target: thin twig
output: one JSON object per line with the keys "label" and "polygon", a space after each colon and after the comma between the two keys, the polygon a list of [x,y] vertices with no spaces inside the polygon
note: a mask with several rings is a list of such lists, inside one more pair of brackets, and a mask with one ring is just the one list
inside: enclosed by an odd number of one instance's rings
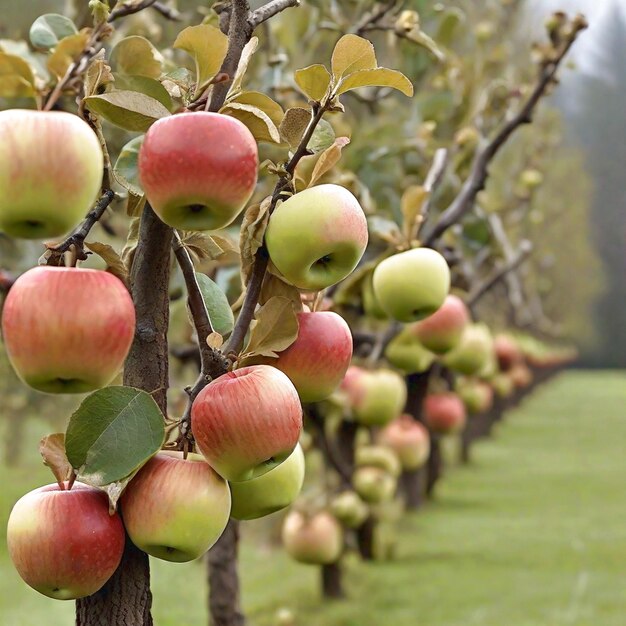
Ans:
{"label": "thin twig", "polygon": [[345,484],[351,484],[351,469],[335,451],[332,446],[326,434],[324,418],[318,412],[316,405],[312,404],[307,406],[306,414],[310,422],[315,428],[316,434],[315,439],[317,446],[322,453],[328,465],[332,466],[342,479]]}
{"label": "thin twig", "polygon": [[433,197],[443,180],[447,166],[448,160],[448,150],[444,148],[439,148],[436,151],[430,168],[425,179],[423,187],[428,195],[422,206],[420,213],[421,217],[418,227],[417,235],[419,235],[419,231],[426,221],[428,217],[432,202]]}
{"label": "thin twig", "polygon": [[249,24],[253,29],[284,10],[291,7],[298,7],[300,4],[300,0],[272,0],[251,13],[248,19]]}
{"label": "thin twig", "polygon": [[144,0],[136,4],[127,4],[123,2],[118,4],[111,12],[107,20],[109,24],[120,18],[139,12],[156,4],[157,0]]}
{"label": "thin twig", "polygon": [[354,33],[359,36],[363,36],[365,32],[378,28],[379,21],[383,18],[397,6],[399,0],[388,0],[387,2],[383,3],[374,11],[370,14],[365,16],[356,26]]}
{"label": "thin twig", "polygon": [[152,5],[152,9],[168,20],[177,22],[182,21],[180,13],[175,9],[166,5],[161,2],[157,1]]}

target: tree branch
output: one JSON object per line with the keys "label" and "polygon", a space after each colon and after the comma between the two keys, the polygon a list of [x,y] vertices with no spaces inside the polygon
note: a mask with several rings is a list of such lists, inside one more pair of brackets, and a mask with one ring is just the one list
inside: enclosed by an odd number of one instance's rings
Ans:
{"label": "tree branch", "polygon": [[428,195],[422,206],[420,214],[421,218],[418,229],[418,234],[428,217],[432,202],[433,197],[443,180],[446,171],[448,160],[448,150],[444,148],[440,148],[436,150],[430,169],[429,169],[423,186]]}
{"label": "tree branch", "polygon": [[107,20],[109,24],[120,18],[139,12],[156,4],[157,0],[144,0],[136,4],[127,4],[123,2],[118,4],[111,12]]}
{"label": "tree branch", "polygon": [[359,36],[363,36],[365,32],[372,30],[377,28],[380,21],[383,18],[391,11],[395,8],[398,3],[398,0],[388,0],[387,2],[383,3],[374,11],[370,15],[366,15],[356,26],[354,33]]}
{"label": "tree branch", "polygon": [[253,29],[277,14],[290,7],[298,7],[300,4],[300,0],[272,0],[251,13],[248,20],[249,24]]}
{"label": "tree branch", "polygon": [[484,189],[488,176],[488,169],[491,162],[501,148],[518,128],[532,122],[534,112],[538,104],[549,88],[555,81],[556,75],[561,63],[575,41],[578,35],[588,25],[580,15],[572,24],[572,29],[568,37],[563,43],[554,58],[542,65],[537,84],[523,106],[496,134],[476,155],[471,172],[458,195],[449,207],[442,213],[437,222],[424,239],[424,245],[432,247],[448,228],[459,221],[472,207],[479,192]]}
{"label": "tree branch", "polygon": [[342,480],[345,485],[351,485],[352,470],[347,462],[335,453],[326,434],[323,417],[319,413],[315,405],[308,405],[306,414],[310,422],[315,428],[317,435],[315,438],[317,445],[328,464],[333,467]]}
{"label": "tree branch", "polygon": [[152,5],[152,9],[159,14],[165,18],[171,21],[180,22],[182,18],[179,12],[173,8],[169,7],[161,2],[157,1]]}

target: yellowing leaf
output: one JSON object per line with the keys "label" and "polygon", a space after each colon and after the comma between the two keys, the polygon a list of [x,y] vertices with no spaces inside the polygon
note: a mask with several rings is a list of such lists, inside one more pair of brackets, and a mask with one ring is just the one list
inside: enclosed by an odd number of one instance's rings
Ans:
{"label": "yellowing leaf", "polygon": [[246,125],[257,141],[262,141],[280,143],[280,134],[277,127],[269,116],[262,110],[255,106],[232,101],[225,105],[219,112],[236,118]]}
{"label": "yellowing leaf", "polygon": [[296,340],[298,332],[298,320],[291,300],[285,297],[277,296],[269,299],[257,312],[255,316],[255,323],[251,330],[249,342],[245,349],[245,357],[259,356],[276,357],[278,352],[285,350]]}
{"label": "yellowing leaf", "polygon": [[278,128],[284,116],[284,112],[281,106],[275,101],[264,93],[253,91],[246,91],[240,93],[236,96],[228,100],[228,105],[232,102],[254,106],[268,115],[268,116]]}
{"label": "yellowing leaf", "polygon": [[333,51],[331,61],[332,74],[336,81],[356,71],[373,69],[377,67],[377,64],[374,47],[370,41],[356,35],[348,34],[340,38]]}
{"label": "yellowing leaf", "polygon": [[401,209],[403,217],[403,233],[408,240],[412,239],[416,229],[416,221],[421,211],[423,205],[429,194],[423,186],[418,185],[414,185],[407,188],[404,192],[401,199]]}
{"label": "yellowing leaf", "polygon": [[336,165],[340,159],[343,148],[350,143],[350,139],[346,137],[340,137],[335,140],[333,144],[323,152],[321,154],[314,168],[309,182],[308,187],[314,186],[319,179]]}
{"label": "yellowing leaf", "polygon": [[5,98],[9,98],[30,97],[35,95],[34,81],[35,81],[32,69],[26,61],[20,57],[0,52],[0,97]]}
{"label": "yellowing leaf", "polygon": [[105,58],[105,50],[101,49],[92,59],[85,74],[84,92],[86,97],[97,95],[101,86],[106,85],[113,82],[114,78],[112,74],[111,69]]}
{"label": "yellowing leaf", "polygon": [[257,37],[252,37],[248,43],[244,46],[236,72],[231,86],[229,92],[231,94],[237,94],[241,89],[242,83],[250,61],[252,56],[257,51],[259,41]]}
{"label": "yellowing leaf", "polygon": [[146,39],[140,36],[131,36],[123,39],[114,47],[111,53],[111,64],[120,74],[143,76],[156,79],[160,77],[162,73],[163,58],[159,51]]}
{"label": "yellowing leaf", "polygon": [[386,87],[392,88],[398,90],[407,96],[412,96],[414,91],[412,84],[406,76],[398,71],[385,68],[370,69],[357,71],[351,74],[342,80],[336,94],[341,94],[354,89],[371,86]]}
{"label": "yellowing leaf", "polygon": [[106,270],[119,278],[124,282],[128,284],[129,273],[125,264],[121,257],[112,246],[99,242],[85,242],[85,246],[104,260],[107,265]]}
{"label": "yellowing leaf", "polygon": [[268,271],[265,275],[259,299],[259,304],[263,305],[272,298],[278,296],[288,298],[292,303],[296,311],[302,311],[302,301],[300,291],[291,284],[287,283],[274,273]]}
{"label": "yellowing leaf", "polygon": [[279,128],[281,136],[291,147],[295,148],[300,142],[304,133],[312,118],[310,109],[299,107],[295,107],[287,110]]}
{"label": "yellowing leaf", "polygon": [[331,81],[331,75],[325,66],[320,64],[315,64],[296,71],[294,75],[295,81],[298,86],[304,94],[314,101],[321,102],[328,92]]}
{"label": "yellowing leaf", "polygon": [[58,44],[49,58],[47,64],[49,71],[59,79],[63,78],[71,64],[79,58],[85,49],[89,39],[89,34],[85,31],[80,32],[63,38]]}
{"label": "yellowing leaf", "polygon": [[252,205],[248,208],[244,214],[240,234],[241,270],[244,285],[247,284],[257,250],[262,246],[265,232],[269,218],[269,210],[271,203],[271,196],[267,196],[260,204]]}
{"label": "yellowing leaf", "polygon": [[227,51],[228,45],[228,38],[216,27],[206,24],[188,27],[181,31],[175,41],[173,47],[187,52],[195,61],[196,73],[196,84],[195,95],[199,94],[204,87],[219,71]]}

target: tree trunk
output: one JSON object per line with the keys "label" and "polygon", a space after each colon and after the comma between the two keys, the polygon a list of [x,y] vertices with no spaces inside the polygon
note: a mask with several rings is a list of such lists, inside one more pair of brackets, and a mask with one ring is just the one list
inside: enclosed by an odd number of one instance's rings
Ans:
{"label": "tree trunk", "polygon": [[[147,204],[142,215],[139,238],[130,277],[131,291],[136,311],[136,328],[134,341],[125,365],[124,384],[142,389],[151,394],[165,415],[166,411],[166,394],[168,386],[168,355],[167,334],[169,318],[169,301],[168,297],[172,230],[159,220]],[[76,601],[76,626],[152,626],[150,576],[148,556],[133,545],[127,537],[124,554],[120,565],[112,577],[98,593]]]}
{"label": "tree trunk", "polygon": [[403,472],[400,478],[400,484],[405,500],[405,508],[408,510],[417,510],[421,505],[423,500],[424,482],[424,471],[422,467],[417,469]]}
{"label": "tree trunk", "polygon": [[360,554],[363,560],[369,561],[374,559],[375,555],[374,550],[374,544],[375,530],[377,522],[376,518],[371,514],[357,530],[357,540]]}
{"label": "tree trunk", "polygon": [[434,489],[436,484],[441,477],[442,473],[442,459],[440,441],[437,436],[431,437],[431,450],[427,465],[426,495],[431,498],[434,494]]}
{"label": "tree trunk", "polygon": [[345,597],[342,584],[342,575],[340,561],[334,563],[322,566],[321,573],[323,598],[338,599]]}
{"label": "tree trunk", "polygon": [[237,565],[239,534],[239,524],[236,520],[230,519],[223,534],[208,554],[209,609],[211,626],[241,626],[245,625],[245,619],[240,607],[240,588]]}

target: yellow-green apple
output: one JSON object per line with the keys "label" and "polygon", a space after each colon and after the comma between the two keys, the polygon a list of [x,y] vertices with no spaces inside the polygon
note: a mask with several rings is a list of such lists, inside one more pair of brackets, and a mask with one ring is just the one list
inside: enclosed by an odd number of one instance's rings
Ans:
{"label": "yellow-green apple", "polygon": [[387,319],[388,316],[378,303],[374,294],[373,283],[373,272],[370,272],[364,279],[362,285],[362,302],[364,311],[367,316],[377,319]]}
{"label": "yellow-green apple", "polygon": [[255,365],[224,374],[209,384],[199,393],[192,406],[192,431],[198,448],[212,467],[227,480],[238,482],[254,478],[271,470],[289,457],[297,444],[302,426],[302,409],[296,389],[287,376],[276,368],[266,365]]}
{"label": "yellow-green apple", "polygon": [[341,385],[342,390],[346,393],[355,418],[359,423],[370,426],[383,425],[400,415],[406,402],[407,393],[404,379],[394,371],[386,369],[381,369],[370,371],[351,365]]}
{"label": "yellow-green apple", "polygon": [[500,369],[503,371],[507,371],[517,364],[523,361],[523,354],[516,342],[511,336],[504,334],[498,334],[494,339],[494,348]]}
{"label": "yellow-green apple", "polygon": [[37,390],[50,393],[82,393],[103,387],[110,383],[120,370],[131,346],[135,329],[135,312],[132,300],[124,284],[111,273],[92,269],[41,266],[32,269],[20,276],[10,290],[6,298],[2,318],[2,326],[5,345],[13,368],[23,381]]}
{"label": "yellow-green apple", "polygon": [[401,463],[403,470],[410,471],[422,467],[426,462],[430,453],[430,438],[427,430],[421,423],[416,421],[411,415],[403,414],[380,431],[377,439],[380,444],[390,447],[395,452]]}
{"label": "yellow-green apple", "polygon": [[496,395],[501,398],[507,398],[514,392],[515,385],[509,373],[502,372],[495,375],[491,380],[491,384]]}
{"label": "yellow-green apple", "polygon": [[265,241],[271,260],[288,282],[301,289],[315,291],[323,289],[339,282],[353,271],[364,253],[368,239],[367,224],[364,212],[353,194],[343,187],[333,184],[322,184],[297,193],[278,206],[270,218],[265,237]]}
{"label": "yellow-green apple", "polygon": [[258,174],[258,150],[253,136],[244,124],[231,116],[208,112],[183,113],[160,119],[150,127],[140,149],[138,164],[140,182],[152,207],[161,220],[172,227],[187,230],[213,230],[223,228],[234,220],[249,200],[255,188]]}
{"label": "yellow-green apple", "polygon": [[426,248],[417,248],[396,254],[381,261],[374,271],[373,278],[374,295],[381,308],[392,318],[402,322],[414,322],[425,318],[436,312],[442,305],[449,291],[450,285],[450,273],[448,265],[443,256],[434,250]]}
{"label": "yellow-green apple", "polygon": [[121,560],[125,542],[124,527],[118,514],[109,515],[108,498],[104,492],[77,482],[68,490],[65,482],[63,491],[58,484],[44,486],[25,495],[14,506],[9,517],[7,529],[7,543],[10,556],[18,572],[25,582],[40,593],[52,598],[63,600],[75,599],[91,595],[100,589],[114,573]]}
{"label": "yellow-green apple", "polygon": [[448,295],[439,309],[432,315],[416,323],[413,331],[415,335],[425,348],[437,354],[443,354],[454,348],[459,342],[464,331],[470,320],[469,312],[464,302],[457,295]]}
{"label": "yellow-green apple", "polygon": [[428,394],[424,400],[424,418],[425,422],[431,431],[438,434],[448,434],[458,432],[465,426],[466,420],[466,412],[464,404],[458,395],[452,392]]}
{"label": "yellow-green apple", "polygon": [[260,518],[280,510],[290,505],[296,498],[300,492],[304,480],[305,470],[305,461],[302,447],[298,444],[290,456],[280,464],[261,476],[246,481],[230,483],[232,499],[231,517],[240,520],[248,520]]}
{"label": "yellow-green apple", "polygon": [[355,491],[344,491],[332,499],[330,507],[332,513],[342,524],[348,528],[358,528],[364,523],[369,514],[369,508],[363,501]]}
{"label": "yellow-green apple", "polygon": [[318,402],[330,396],[340,384],[350,364],[353,344],[350,329],[342,317],[333,312],[324,311],[320,312],[301,312],[297,314],[299,327],[296,341],[284,351],[278,353],[278,358],[264,358],[262,362],[273,366],[285,373],[293,383],[303,403]]}
{"label": "yellow-green apple", "polygon": [[228,521],[231,508],[231,498],[228,484],[209,466],[200,454],[190,454],[184,460],[182,452],[163,451],[151,458],[128,484],[121,498],[121,511],[125,527],[132,542],[139,548],[154,557],[171,562],[186,562],[202,556],[220,537]]}
{"label": "yellow-green apple", "polygon": [[297,561],[309,564],[329,564],[335,562],[340,558],[343,548],[343,530],[337,519],[328,512],[322,511],[309,515],[299,511],[291,511],[284,520],[282,530],[282,540],[288,554]]}
{"label": "yellow-green apple", "polygon": [[523,363],[518,363],[508,372],[514,385],[518,388],[524,388],[528,386],[532,383],[533,377],[532,372],[528,366]]}
{"label": "yellow-green apple", "polygon": [[365,502],[375,504],[390,500],[393,496],[396,490],[397,484],[397,478],[379,467],[369,466],[363,466],[356,469],[352,477],[352,483],[354,488],[357,493]]}
{"label": "yellow-green apple", "polygon": [[466,375],[472,375],[476,374],[489,364],[490,359],[493,355],[493,341],[488,328],[483,324],[470,324],[465,330],[457,347],[446,354],[443,358],[443,364],[453,370]]}
{"label": "yellow-green apple", "polygon": [[401,464],[394,450],[386,446],[380,445],[373,445],[363,445],[358,447],[355,452],[355,464],[357,467],[366,466],[377,467],[394,477],[398,477],[402,470]]}
{"label": "yellow-green apple", "polygon": [[493,406],[493,389],[488,383],[472,377],[460,377],[456,380],[455,389],[465,406],[466,410],[469,414],[474,414],[486,412]]}
{"label": "yellow-green apple", "polygon": [[389,363],[403,372],[407,374],[424,372],[429,369],[435,359],[435,355],[424,347],[414,333],[414,325],[410,325],[403,328],[388,344],[385,349],[385,356]]}
{"label": "yellow-green apple", "polygon": [[539,170],[533,169],[525,169],[520,175],[519,180],[520,184],[529,189],[534,189],[542,185],[544,179],[543,175]]}
{"label": "yellow-green apple", "polygon": [[12,109],[0,112],[0,230],[13,237],[32,239],[60,237],[72,229],[88,212],[100,192],[103,170],[103,156],[100,143],[90,126],[76,115],[64,112],[44,112],[28,110]]}

